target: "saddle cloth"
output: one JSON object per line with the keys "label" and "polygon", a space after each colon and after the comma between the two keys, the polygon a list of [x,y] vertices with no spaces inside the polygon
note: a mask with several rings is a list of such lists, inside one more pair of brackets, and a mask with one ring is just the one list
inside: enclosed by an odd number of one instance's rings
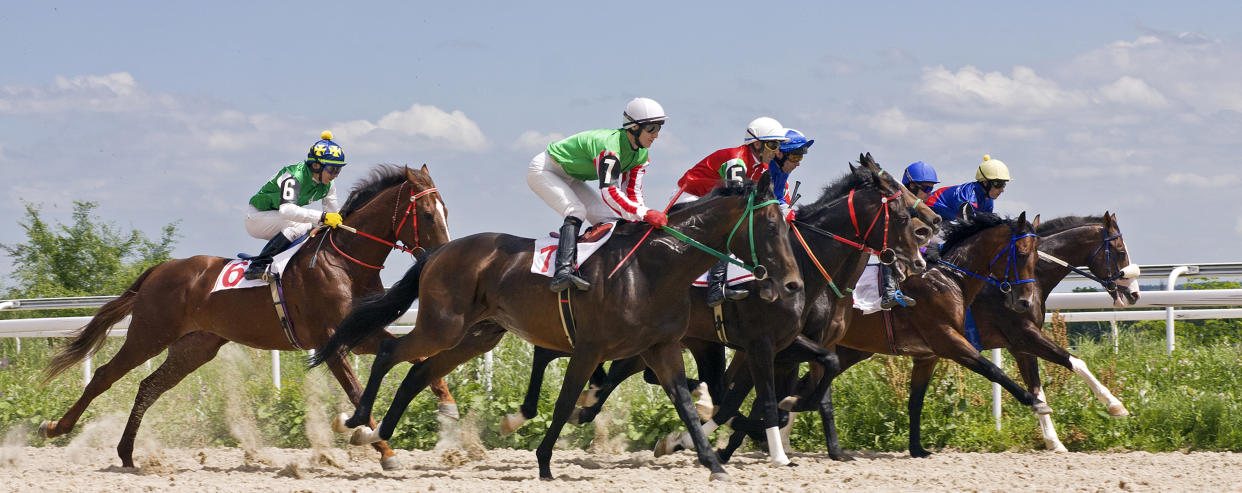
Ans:
{"label": "saddle cloth", "polygon": [[[238,258],[231,261],[222,269],[214,284],[212,292],[224,290],[257,287],[268,287],[267,283],[262,280],[245,280],[244,272],[251,260]],[[277,273],[282,273],[292,256],[306,243],[305,236],[293,244],[290,248],[273,256],[273,260],[269,269]]]}
{"label": "saddle cloth", "polygon": [[[754,280],[753,274],[740,266],[730,263],[726,272],[727,285],[732,286],[749,282]],[[692,287],[706,287],[709,285],[708,276],[709,272],[704,272],[699,278],[692,282]],[[731,255],[732,258],[736,259],[736,257]]]}
{"label": "saddle cloth", "polygon": [[[577,254],[576,265],[581,265],[594,253],[609,240],[616,226],[617,221],[612,221],[593,226],[580,238],[577,247]],[[550,235],[535,239],[531,268],[532,273],[550,277],[555,274],[553,262],[559,245],[559,239]],[[594,232],[603,230],[602,237]]]}
{"label": "saddle cloth", "polygon": [[881,310],[880,305],[881,298],[880,289],[880,273],[878,264],[868,264],[853,289],[853,308],[860,310],[864,315],[876,312]]}

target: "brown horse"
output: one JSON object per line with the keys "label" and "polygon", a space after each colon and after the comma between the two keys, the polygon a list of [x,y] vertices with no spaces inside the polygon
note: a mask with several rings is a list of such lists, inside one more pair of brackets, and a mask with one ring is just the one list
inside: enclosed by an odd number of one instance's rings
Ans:
{"label": "brown horse", "polygon": [[577,320],[575,333],[563,321],[557,297],[546,290],[547,279],[531,273],[534,240],[496,233],[479,234],[459,239],[432,251],[383,297],[355,308],[316,357],[330,355],[381,328],[420,298],[416,331],[396,340],[382,343],[361,401],[344,425],[352,428],[365,424],[383,377],[396,362],[430,355],[430,359],[413,365],[376,432],[363,428],[354,434],[356,443],[390,437],[410,400],[432,378],[438,378],[480,352],[479,346],[461,343],[465,340],[495,340],[504,329],[536,345],[572,354],[548,432],[536,452],[541,478],[552,479],[550,462],[553,446],[591,372],[602,362],[640,355],[654,371],[700,448],[699,461],[711,469],[713,479],[728,479],[715,454],[711,453],[690,399],[681,358],[680,340],[686,331],[690,300],[688,285],[717,261],[719,253],[700,248],[736,250],[741,258],[758,265],[759,297],[769,301],[799,295],[802,288],[787,237],[787,229],[772,194],[769,176],[765,174],[756,185],[728,186],[669,212],[669,226],[653,234],[614,278],[606,275],[639,240],[646,224],[620,224],[610,241],[580,267],[583,275],[592,283],[589,292],[572,292],[572,317]]}
{"label": "brown horse", "polygon": [[[45,370],[45,383],[102,346],[109,328],[132,312],[132,319],[122,347],[109,361],[98,368],[81,396],[59,420],[42,422],[38,433],[48,439],[70,432],[89,403],[132,369],[169,348],[166,360],[141,382],[129,419],[117,448],[124,467],[134,467],[132,453],[135,436],[145,411],[164,393],[197,368],[214,358],[221,346],[230,341],[265,350],[291,350],[317,347],[328,339],[330,329],[348,313],[353,298],[382,291],[378,270],[398,241],[413,246],[414,251],[448,242],[445,207],[425,165],[420,170],[388,165],[375,168],[369,178],[354,188],[341,211],[344,220],[360,233],[352,234],[333,229],[313,239],[292,257],[282,278],[293,334],[287,337],[272,305],[272,296],[266,287],[212,291],[215,281],[230,259],[204,255],[168,261],[145,270],[124,294],[106,304]],[[356,402],[362,390],[343,354],[333,354],[327,363],[352,402]],[[401,466],[386,443],[375,443],[385,470]],[[374,353],[381,338],[393,336],[382,331],[353,348],[359,353]],[[437,383],[442,404],[452,404],[452,398],[442,381]]]}
{"label": "brown horse", "polygon": [[[705,304],[706,290],[693,288],[689,328],[682,342],[693,354],[712,397],[725,398],[725,345],[740,350],[733,360],[748,367],[744,389],[735,378],[723,406],[713,417],[710,404],[703,402],[700,417],[710,420],[704,426],[707,433],[734,415],[754,382],[762,383],[756,387],[756,405],[761,407],[763,433],[776,431],[778,420],[773,383],[773,352],[788,356],[787,348],[801,330],[809,314],[804,301],[825,292],[851,287],[859,275],[842,272],[841,268],[873,252],[897,264],[898,272],[922,273],[926,266],[918,247],[931,237],[934,228],[913,217],[927,208],[925,217],[937,225],[941,219],[879,167],[868,153],[859,157],[860,166],[851,168],[849,175],[826,187],[818,200],[799,209],[797,223],[805,239],[790,239],[801,272],[808,273],[804,297],[783,298],[778,303],[765,303],[752,297],[722,306],[723,333],[715,326],[714,311]],[[593,382],[583,399],[585,407],[577,409],[570,422],[585,423],[596,417],[607,397],[624,379],[644,368],[640,361],[633,358],[613,363],[605,377]],[[510,429],[535,415],[544,367],[557,353],[537,346],[531,381],[520,414],[508,415],[502,423]],[[690,445],[688,433],[676,440],[662,439],[656,447],[657,456],[674,451],[675,444]],[[788,463],[779,440],[768,442],[773,463],[780,465]],[[813,347],[813,360],[833,354],[822,347]],[[870,235],[863,231],[873,224]]]}
{"label": "brown horse", "polygon": [[[975,213],[967,206],[961,220],[948,223],[942,257],[936,266],[921,277],[908,278],[903,284],[903,291],[920,301],[915,306],[864,315],[855,314],[843,337],[835,343],[839,354],[849,348],[874,353],[910,356],[915,359],[915,366],[934,365],[938,358],[950,359],[1000,385],[1037,414],[1047,414],[1052,411],[1044,402],[1009,379],[1000,368],[982,356],[964,336],[964,312],[987,283],[996,286],[1006,293],[1001,303],[1013,317],[1023,316],[1040,307],[1038,287],[1034,279],[1039,238],[1035,233],[1039,220],[1037,216],[1033,225],[1025,220],[1025,212],[1012,222],[988,213]],[[912,381],[908,410],[910,414],[910,454],[916,458],[931,455],[921,445],[919,431],[923,397],[929,381]],[[852,362],[841,356],[842,370]],[[828,375],[829,384],[836,375]]]}
{"label": "brown horse", "polygon": [[[1117,307],[1132,304],[1138,300],[1137,266],[1131,266],[1126,246],[1114,215],[1107,212],[1102,216],[1088,217],[1069,216],[1046,221],[1037,228],[1040,238],[1040,258],[1035,275],[1041,288],[1039,309],[1029,311],[1022,317],[1015,317],[1001,306],[1003,294],[994,287],[986,286],[976,298],[972,306],[972,311],[984,349],[1006,348],[1013,355],[1028,390],[1042,400],[1046,400],[1039,375],[1038,358],[1063,366],[1083,378],[1096,396],[1106,407],[1110,416],[1123,417],[1129,414],[1124,405],[1096,379],[1084,362],[1045,337],[1042,331],[1044,316],[1043,304],[1052,290],[1071,270],[1071,266],[1086,265],[1089,273],[1073,267],[1076,271],[1097,282],[1112,296]],[[1038,415],[1041,432],[1048,450],[1067,451],[1056,434],[1050,415]],[[935,370],[932,365],[916,367],[916,372]],[[911,380],[925,380],[931,377],[915,373]],[[859,354],[847,357],[843,352],[842,358],[852,364]]]}

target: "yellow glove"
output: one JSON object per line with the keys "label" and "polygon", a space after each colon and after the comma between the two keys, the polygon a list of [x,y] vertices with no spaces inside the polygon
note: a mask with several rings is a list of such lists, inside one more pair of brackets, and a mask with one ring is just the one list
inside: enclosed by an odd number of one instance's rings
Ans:
{"label": "yellow glove", "polygon": [[334,228],[339,227],[342,223],[342,216],[338,213],[324,213],[321,221],[325,225]]}

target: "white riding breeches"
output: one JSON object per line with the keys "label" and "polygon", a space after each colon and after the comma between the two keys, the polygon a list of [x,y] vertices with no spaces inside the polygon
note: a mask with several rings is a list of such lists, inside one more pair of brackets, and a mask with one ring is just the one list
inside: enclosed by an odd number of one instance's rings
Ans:
{"label": "white riding breeches", "polygon": [[248,234],[257,239],[269,240],[279,233],[284,235],[286,239],[293,241],[307,233],[314,227],[314,223],[296,222],[283,218],[279,210],[261,211],[249,204],[245,220],[245,227]]}
{"label": "white riding breeches", "polygon": [[544,151],[535,156],[531,161],[527,174],[527,182],[532,190],[563,218],[573,216],[592,224],[618,219],[619,215],[604,203],[599,190],[587,183],[569,176],[560,165]]}

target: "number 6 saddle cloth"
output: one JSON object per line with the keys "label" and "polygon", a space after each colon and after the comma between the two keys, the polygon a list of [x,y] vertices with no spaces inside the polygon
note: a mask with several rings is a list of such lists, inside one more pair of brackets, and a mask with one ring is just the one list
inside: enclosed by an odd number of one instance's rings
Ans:
{"label": "number 6 saddle cloth", "polygon": [[[235,259],[226,264],[217,278],[213,288],[212,292],[231,289],[258,287],[267,287],[268,283],[262,279],[256,280],[246,280],[243,273],[250,263],[249,256],[245,258]],[[306,242],[307,235],[297,240],[287,249],[275,255],[269,268],[270,272],[282,273],[291,258]]]}

